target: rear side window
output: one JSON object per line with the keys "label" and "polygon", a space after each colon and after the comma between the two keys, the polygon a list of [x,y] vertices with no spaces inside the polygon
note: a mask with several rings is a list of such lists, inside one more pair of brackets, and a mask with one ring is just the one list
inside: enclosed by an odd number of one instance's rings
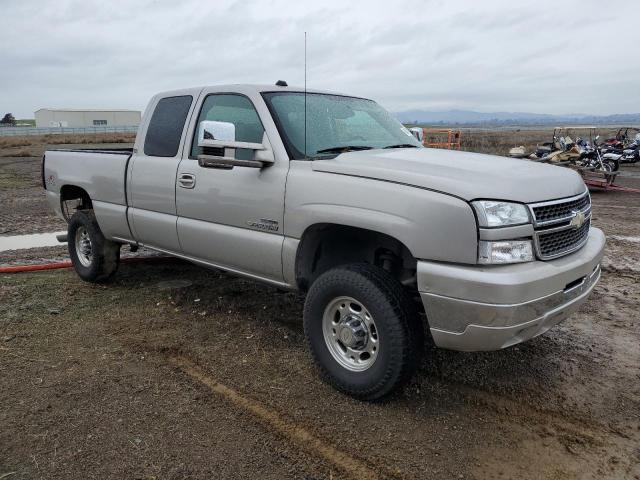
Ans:
{"label": "rear side window", "polygon": [[151,118],[145,139],[144,150],[145,155],[163,157],[175,157],[178,151],[179,146],[182,133],[185,123],[192,101],[192,96],[175,96],[161,99],[158,103]]}

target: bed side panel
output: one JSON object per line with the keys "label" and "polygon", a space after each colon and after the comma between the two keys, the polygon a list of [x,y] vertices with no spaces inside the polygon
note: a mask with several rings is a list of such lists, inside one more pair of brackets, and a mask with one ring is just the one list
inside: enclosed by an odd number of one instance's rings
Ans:
{"label": "bed side panel", "polygon": [[54,151],[45,152],[44,178],[48,196],[55,196],[59,203],[59,196],[64,186],[69,185],[79,187],[85,190],[91,198],[98,223],[107,238],[119,237],[127,239],[131,237],[126,217],[125,176],[128,159],[130,155],[126,153],[104,153],[85,151]]}

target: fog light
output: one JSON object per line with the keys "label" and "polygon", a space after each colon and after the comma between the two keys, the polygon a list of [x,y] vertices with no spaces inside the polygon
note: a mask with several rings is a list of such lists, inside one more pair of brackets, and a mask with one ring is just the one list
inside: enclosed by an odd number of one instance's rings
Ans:
{"label": "fog light", "polygon": [[533,253],[532,242],[529,240],[512,240],[510,241],[480,241],[479,246],[478,262],[481,264],[502,264],[526,262],[534,260]]}

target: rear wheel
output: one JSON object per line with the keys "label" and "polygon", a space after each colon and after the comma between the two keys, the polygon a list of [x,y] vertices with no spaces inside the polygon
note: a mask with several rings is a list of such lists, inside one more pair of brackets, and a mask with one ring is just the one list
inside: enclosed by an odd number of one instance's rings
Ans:
{"label": "rear wheel", "polygon": [[102,233],[95,218],[93,210],[80,210],[73,214],[69,222],[67,238],[69,253],[75,270],[82,279],[89,282],[103,282],[109,280],[115,273],[118,267],[120,255],[120,245],[106,239]]}
{"label": "rear wheel", "polygon": [[400,283],[383,269],[365,264],[353,264],[327,271],[312,284],[306,299],[304,313],[304,327],[308,345],[323,377],[338,390],[362,400],[378,400],[400,387],[410,379],[416,369],[423,348],[424,336],[413,302]]}

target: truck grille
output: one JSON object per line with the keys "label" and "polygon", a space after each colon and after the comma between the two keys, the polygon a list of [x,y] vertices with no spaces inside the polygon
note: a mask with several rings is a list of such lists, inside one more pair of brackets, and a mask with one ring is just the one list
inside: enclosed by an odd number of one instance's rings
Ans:
{"label": "truck grille", "polygon": [[573,211],[581,211],[585,212],[589,210],[591,206],[590,197],[588,192],[575,199],[568,201],[556,203],[552,203],[546,202],[537,206],[532,206],[534,217],[538,225],[542,224],[553,223],[564,220],[569,219],[573,216]]}
{"label": "truck grille", "polygon": [[582,226],[576,229],[572,228],[550,231],[548,234],[543,231],[537,233],[537,246],[538,256],[542,259],[549,259],[564,255],[579,249],[586,241],[589,232],[590,224],[590,220],[587,220]]}
{"label": "truck grille", "polygon": [[589,232],[591,212],[591,200],[588,192],[572,198],[529,205],[534,219],[534,240],[537,256],[542,260],[548,260],[569,254],[581,248],[586,243]]}

